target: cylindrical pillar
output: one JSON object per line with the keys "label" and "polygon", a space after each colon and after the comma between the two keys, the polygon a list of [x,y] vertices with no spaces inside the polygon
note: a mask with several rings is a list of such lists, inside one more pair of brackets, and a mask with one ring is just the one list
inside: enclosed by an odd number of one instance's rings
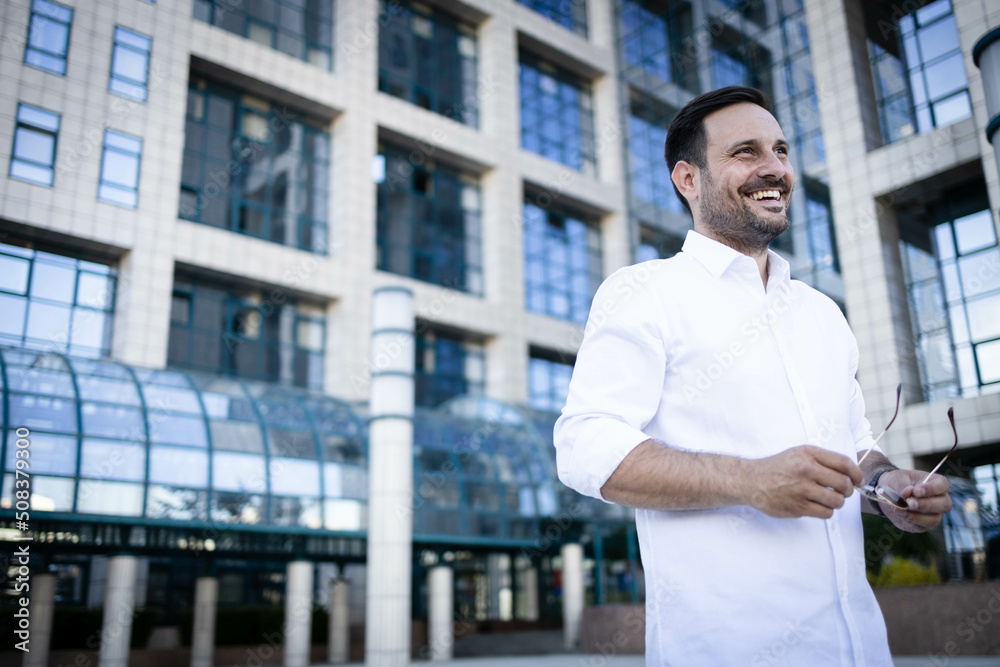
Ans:
{"label": "cylindrical pillar", "polygon": [[99,667],[127,667],[129,655],[131,632],[135,606],[135,586],[138,563],[137,557],[126,555],[120,555],[109,558],[107,581],[104,596],[104,605],[99,656]]}
{"label": "cylindrical pillar", "polygon": [[347,579],[332,579],[330,585],[330,598],[328,642],[328,661],[332,664],[338,664],[347,663],[349,656],[349,601],[350,585]]}
{"label": "cylindrical pillar", "polygon": [[34,574],[31,579],[29,592],[30,600],[29,611],[30,625],[30,651],[24,655],[22,667],[47,667],[51,640],[56,582],[56,576],[51,574]]}
{"label": "cylindrical pillar", "polygon": [[428,576],[429,614],[429,625],[428,629],[431,661],[452,661],[454,638],[453,611],[453,571],[451,567],[444,565],[438,565],[430,569]]}
{"label": "cylindrical pillar", "polygon": [[562,563],[562,599],[564,630],[564,644],[567,649],[575,648],[579,639],[579,633],[584,604],[583,547],[576,543],[568,543],[563,545],[561,549]]}
{"label": "cylindrical pillar", "polygon": [[284,667],[305,667],[309,664],[310,652],[311,625],[313,594],[313,562],[300,560],[289,562],[286,568],[286,587],[284,659]]}
{"label": "cylindrical pillar", "polygon": [[508,580],[509,558],[506,554],[498,553],[492,553],[487,556],[488,618],[492,620],[505,620],[504,597],[503,593]]}
{"label": "cylindrical pillar", "polygon": [[1000,27],[996,27],[980,37],[974,46],[972,53],[974,62],[981,72],[982,83],[985,97],[988,120],[986,131],[987,138],[993,146],[996,161],[1000,170],[1000,145],[994,140],[1000,127]]}
{"label": "cylindrical pillar", "polygon": [[410,660],[412,553],[414,366],[415,359],[413,294],[409,289],[397,287],[375,289],[372,305],[373,313],[369,432],[369,512],[366,605],[366,664],[370,667],[408,667]]}
{"label": "cylindrical pillar", "polygon": [[214,667],[214,647],[216,615],[218,596],[218,579],[214,577],[200,577],[196,580],[191,651],[191,667]]}
{"label": "cylindrical pillar", "polygon": [[537,567],[529,566],[520,571],[521,585],[520,584],[521,610],[521,616],[524,620],[535,621],[539,619],[538,573]]}

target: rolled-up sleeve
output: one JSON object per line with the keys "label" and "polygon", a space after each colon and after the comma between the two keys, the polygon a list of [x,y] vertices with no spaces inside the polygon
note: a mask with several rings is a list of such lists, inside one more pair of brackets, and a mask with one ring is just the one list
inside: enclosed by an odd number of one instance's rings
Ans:
{"label": "rolled-up sleeve", "polygon": [[608,277],[596,294],[573,372],[566,404],[554,428],[558,476],[562,482],[580,493],[604,500],[600,489],[630,451],[649,437],[642,431],[652,419],[660,403],[667,360],[658,318],[662,310],[653,298],[649,282],[636,280],[635,267],[627,267]]}

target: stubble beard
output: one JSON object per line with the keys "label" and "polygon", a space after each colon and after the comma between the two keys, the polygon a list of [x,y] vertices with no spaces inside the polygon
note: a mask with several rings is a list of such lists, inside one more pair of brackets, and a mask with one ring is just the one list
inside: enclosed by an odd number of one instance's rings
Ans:
{"label": "stubble beard", "polygon": [[[702,222],[721,241],[744,254],[755,256],[764,252],[771,241],[787,229],[789,225],[788,206],[780,217],[765,217],[760,215],[742,195],[733,196],[717,187],[708,170],[704,168],[703,175],[704,193],[701,200],[700,209]],[[775,188],[783,192],[786,188],[783,184]],[[770,183],[765,188],[776,184]]]}

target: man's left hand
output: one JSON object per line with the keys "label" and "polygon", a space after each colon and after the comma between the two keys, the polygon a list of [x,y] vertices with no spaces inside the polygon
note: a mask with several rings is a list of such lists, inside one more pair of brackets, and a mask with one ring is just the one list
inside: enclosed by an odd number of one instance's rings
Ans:
{"label": "man's left hand", "polygon": [[899,509],[888,503],[880,503],[881,508],[892,523],[902,530],[915,533],[924,532],[938,526],[947,512],[952,508],[952,500],[949,494],[950,484],[945,476],[933,474],[925,483],[921,483],[927,475],[925,472],[910,470],[893,470],[883,474],[879,479],[879,485],[890,488],[901,496],[908,505],[908,510]]}

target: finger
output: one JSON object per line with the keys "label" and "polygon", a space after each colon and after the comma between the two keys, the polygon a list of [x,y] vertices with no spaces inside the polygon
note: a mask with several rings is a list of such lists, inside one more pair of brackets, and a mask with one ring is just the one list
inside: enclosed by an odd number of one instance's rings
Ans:
{"label": "finger", "polygon": [[845,500],[845,496],[838,491],[832,490],[825,485],[815,484],[810,487],[805,496],[807,501],[832,509],[838,509],[844,506]]}
{"label": "finger", "polygon": [[823,519],[829,519],[833,516],[835,509],[821,503],[810,501],[806,501],[802,508],[802,516],[806,516]]}
{"label": "finger", "polygon": [[854,484],[850,477],[844,474],[825,467],[820,467],[815,476],[815,481],[821,485],[835,490],[845,497],[849,497],[854,489]]}
{"label": "finger", "polygon": [[907,499],[908,509],[911,513],[930,514],[944,514],[951,510],[953,502],[949,495],[940,495],[927,498],[912,498]]}
{"label": "finger", "polygon": [[914,495],[919,498],[932,496],[943,495],[947,494],[950,489],[950,484],[945,476],[934,474],[925,482],[917,484],[914,490]]}
{"label": "finger", "polygon": [[848,476],[853,482],[852,486],[861,484],[863,479],[862,471],[856,462],[841,454],[820,448],[815,448],[815,457],[818,462],[828,468]]}

